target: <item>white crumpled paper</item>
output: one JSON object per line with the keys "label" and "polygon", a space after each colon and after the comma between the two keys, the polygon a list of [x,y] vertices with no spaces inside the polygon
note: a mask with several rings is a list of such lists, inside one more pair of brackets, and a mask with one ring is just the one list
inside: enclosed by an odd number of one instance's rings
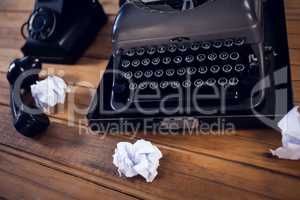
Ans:
{"label": "white crumpled paper", "polygon": [[299,160],[300,158],[300,114],[298,110],[298,107],[294,107],[278,124],[278,126],[281,130],[282,132],[282,147],[279,148],[275,150],[270,150],[273,156],[276,156],[282,159]]}
{"label": "white crumpled paper", "polygon": [[45,110],[51,108],[49,107],[53,107],[59,103],[63,104],[65,101],[66,92],[70,91],[64,80],[59,77],[55,76],[49,76],[44,80],[35,82],[37,83],[31,86],[31,92],[36,104],[36,106]]}
{"label": "white crumpled paper", "polygon": [[159,161],[162,157],[162,154],[160,150],[150,142],[143,140],[139,140],[133,144],[126,142],[121,142],[117,144],[117,148],[115,149],[115,153],[113,156],[113,164],[118,167],[118,171],[120,176],[124,175],[127,177],[133,177],[137,175],[140,175],[145,178],[147,182],[152,182],[158,174],[157,169],[159,165]]}

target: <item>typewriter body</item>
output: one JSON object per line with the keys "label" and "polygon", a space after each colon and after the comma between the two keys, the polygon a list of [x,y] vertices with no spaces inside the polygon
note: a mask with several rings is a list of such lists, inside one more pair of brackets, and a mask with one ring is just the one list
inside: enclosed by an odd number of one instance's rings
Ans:
{"label": "typewriter body", "polygon": [[[279,12],[275,19],[271,19],[275,14],[268,7],[269,1],[255,0],[218,0],[162,1],[153,0],[146,1],[132,0],[124,4],[116,18],[113,30],[113,53],[107,73],[99,87],[98,92],[92,104],[88,117],[91,123],[105,123],[111,121],[140,122],[147,119],[157,127],[171,127],[168,125],[176,123],[177,130],[183,128],[180,121],[185,120],[199,123],[199,120],[213,121],[217,119],[233,121],[237,127],[242,124],[248,124],[250,119],[256,121],[259,116],[271,116],[283,114],[292,106],[291,97],[289,67],[285,29],[277,35],[285,40],[283,44],[275,44],[277,38],[267,35],[282,27],[272,27],[267,24],[275,23],[267,20],[280,20],[284,23],[283,3],[279,2],[275,6]],[[276,67],[286,68],[286,79],[287,99],[284,104],[280,104],[280,113],[275,112],[275,90],[273,85],[273,73]]]}

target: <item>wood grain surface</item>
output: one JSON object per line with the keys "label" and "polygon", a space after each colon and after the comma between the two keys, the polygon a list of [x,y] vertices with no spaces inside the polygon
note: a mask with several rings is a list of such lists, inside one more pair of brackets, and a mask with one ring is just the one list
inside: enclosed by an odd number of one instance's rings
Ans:
{"label": "wood grain surface", "polygon": [[[111,33],[114,17],[118,9],[118,1],[106,0],[101,1],[106,11],[110,15],[108,24],[99,33],[95,41],[76,65],[53,65],[45,64],[41,75],[54,74],[61,76],[72,87],[72,91],[68,94],[66,106],[60,106],[49,114],[52,123],[47,133],[35,139],[30,139],[20,136],[12,127],[9,107],[9,86],[6,80],[7,67],[14,58],[23,56],[19,50],[24,41],[20,33],[20,27],[28,17],[33,7],[34,0],[0,0],[0,199],[14,200],[27,199],[139,199],[256,199],[299,199],[300,193],[300,162],[296,161],[279,160],[271,156],[268,151],[281,145],[281,137],[279,132],[269,129],[247,130],[239,130],[235,135],[217,136],[208,135],[194,136],[147,135],[141,134],[108,135],[80,134],[86,127],[85,114],[93,94],[105,70],[111,51]],[[152,183],[147,183],[140,177],[129,179],[119,176],[112,162],[112,155],[117,143],[121,141],[133,142],[141,138],[147,139],[157,145],[165,155],[160,164],[158,178]],[[294,95],[294,103],[300,105],[300,4],[299,0],[286,0],[286,10]],[[72,117],[74,110],[80,108],[83,112]]]}

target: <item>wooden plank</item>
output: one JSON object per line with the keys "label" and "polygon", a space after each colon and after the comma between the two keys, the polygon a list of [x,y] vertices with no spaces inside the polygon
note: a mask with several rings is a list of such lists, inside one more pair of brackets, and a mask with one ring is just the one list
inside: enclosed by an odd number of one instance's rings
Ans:
{"label": "wooden plank", "polygon": [[[30,13],[32,10],[34,6],[34,0],[1,0],[0,3],[0,11],[20,12],[25,12]],[[104,8],[106,13],[109,14],[116,14],[118,11],[118,1],[116,0],[100,0],[99,2],[101,3]]]}
{"label": "wooden plank", "polygon": [[[27,154],[25,156],[29,153],[41,157],[34,159],[42,164],[52,165],[47,160],[69,167],[74,168],[70,173],[75,173],[74,176],[78,175],[76,169],[93,175],[92,177],[87,175],[80,174],[80,177],[101,184],[105,184],[106,187],[118,188],[122,192],[142,198],[153,199],[197,199],[201,198],[218,199],[222,197],[249,198],[261,199],[264,198],[297,199],[300,191],[296,189],[300,183],[299,178],[288,176],[237,162],[233,162],[201,154],[186,151],[182,149],[178,148],[167,147],[163,145],[158,145],[164,154],[164,158],[161,162],[159,170],[159,175],[153,184],[147,184],[140,178],[136,178],[129,180],[123,178],[119,178],[113,165],[111,156],[115,147],[117,142],[127,140],[110,136],[104,137],[92,135],[78,135],[78,130],[54,123],[52,125],[48,132],[36,141],[25,138],[15,133],[7,119],[6,107],[1,107],[0,123],[1,131],[0,143],[22,150],[26,149]],[[207,141],[214,149],[218,143]],[[173,137],[173,141],[184,139],[182,138]],[[288,166],[293,166],[285,161],[278,161],[284,163]],[[269,162],[278,162],[270,158]],[[206,140],[207,138],[199,136],[202,140]],[[294,187],[294,193],[290,192]],[[284,188],[283,184],[288,186]]]}
{"label": "wooden plank", "polygon": [[17,200],[25,198],[28,199],[80,199],[95,199],[95,197],[100,197],[109,200],[115,199],[130,200],[137,199],[133,197],[107,188],[102,186],[66,173],[56,170],[50,168],[35,162],[33,162],[0,150],[0,177],[1,181],[0,194],[2,198],[13,200],[13,199]]}

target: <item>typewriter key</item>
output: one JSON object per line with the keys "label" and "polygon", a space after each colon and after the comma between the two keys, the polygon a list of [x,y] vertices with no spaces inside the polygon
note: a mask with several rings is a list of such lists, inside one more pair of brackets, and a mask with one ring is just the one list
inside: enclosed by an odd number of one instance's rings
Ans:
{"label": "typewriter key", "polygon": [[140,65],[140,61],[137,59],[136,59],[132,61],[132,66],[134,67],[138,67]]}
{"label": "typewriter key", "polygon": [[190,67],[187,69],[187,73],[190,75],[194,75],[197,71],[198,70],[194,67]]}
{"label": "typewriter key", "polygon": [[238,52],[234,52],[230,54],[230,58],[235,61],[239,59],[240,56]]}
{"label": "typewriter key", "polygon": [[135,83],[130,83],[129,85],[129,89],[132,90],[136,89],[137,88],[137,84]]}
{"label": "typewriter key", "polygon": [[170,63],[172,59],[169,57],[164,57],[163,59],[163,63],[167,65],[168,64]]}
{"label": "typewriter key", "polygon": [[232,71],[232,66],[228,64],[223,66],[223,71],[226,73],[228,73]]}
{"label": "typewriter key", "polygon": [[197,54],[197,59],[199,62],[203,62],[206,58],[206,55],[204,54],[199,54],[198,56]]}
{"label": "typewriter key", "polygon": [[185,68],[181,68],[177,70],[177,75],[182,76],[186,73],[186,69]]}
{"label": "typewriter key", "polygon": [[154,75],[157,77],[162,77],[164,73],[164,71],[160,69],[160,70],[155,71]]}
{"label": "typewriter key", "polygon": [[151,62],[149,58],[146,58],[142,60],[142,65],[144,66],[148,66],[150,63]]}
{"label": "typewriter key", "polygon": [[235,77],[233,77],[229,79],[229,84],[232,86],[234,86],[238,85],[239,81],[239,79]]}
{"label": "typewriter key", "polygon": [[186,52],[187,50],[187,46],[183,44],[179,46],[178,49],[178,50],[182,52]]}
{"label": "typewriter key", "polygon": [[185,80],[182,84],[183,87],[187,88],[191,86],[191,81],[189,80]]}
{"label": "typewriter key", "polygon": [[140,83],[138,87],[140,87],[138,88],[143,90],[147,88],[148,84],[148,82],[144,82]]}
{"label": "typewriter key", "polygon": [[177,81],[172,81],[170,84],[173,89],[176,89],[180,87],[180,83]]}
{"label": "typewriter key", "polygon": [[159,48],[158,46],[157,52],[162,54],[166,52],[166,48],[164,46],[160,46]]}
{"label": "typewriter key", "polygon": [[229,54],[226,52],[222,52],[219,56],[220,59],[223,60],[227,60],[229,58]]}
{"label": "typewriter key", "polygon": [[220,67],[217,65],[213,65],[210,69],[211,72],[214,73],[218,73],[220,71]]}
{"label": "typewriter key", "polygon": [[203,42],[201,46],[202,48],[206,50],[210,49],[211,45],[211,43],[209,42]]}
{"label": "typewriter key", "polygon": [[158,83],[156,82],[151,82],[149,86],[151,89],[157,89],[158,87]]}
{"label": "typewriter key", "polygon": [[126,68],[129,67],[130,63],[130,61],[128,60],[123,60],[122,63],[122,67]]}
{"label": "typewriter key", "polygon": [[211,53],[213,54],[208,55],[208,59],[211,61],[215,61],[217,59],[218,55],[215,53]]}
{"label": "typewriter key", "polygon": [[191,50],[195,51],[199,50],[200,46],[200,44],[198,43],[193,43],[191,46]]}
{"label": "typewriter key", "polygon": [[157,57],[153,59],[152,60],[152,64],[154,65],[158,65],[160,63],[160,59],[161,58]]}
{"label": "typewriter key", "polygon": [[173,53],[177,50],[177,46],[174,44],[172,44],[168,46],[168,51],[172,53]]}
{"label": "typewriter key", "polygon": [[203,74],[207,73],[208,69],[206,66],[200,66],[198,70],[199,72],[199,73]]}
{"label": "typewriter key", "polygon": [[129,79],[133,78],[132,77],[132,72],[127,72],[124,74],[124,78]]}
{"label": "typewriter key", "polygon": [[179,64],[182,62],[182,57],[180,56],[176,56],[173,60],[174,63]]}
{"label": "typewriter key", "polygon": [[153,71],[149,70],[145,72],[144,75],[147,79],[148,78],[152,77],[153,73]]}
{"label": "typewriter key", "polygon": [[135,52],[135,50],[133,49],[129,49],[126,53],[126,55],[130,57],[134,56]]}
{"label": "typewriter key", "polygon": [[226,40],[224,42],[224,46],[228,47],[232,47],[234,43],[235,42],[231,39]]}
{"label": "typewriter key", "polygon": [[214,86],[216,84],[216,80],[217,79],[211,78],[207,80],[206,83],[208,86]]}
{"label": "typewriter key", "polygon": [[160,88],[164,89],[168,87],[169,83],[166,81],[164,81],[160,83]]}
{"label": "typewriter key", "polygon": [[145,53],[145,49],[143,48],[138,48],[136,51],[137,55],[141,56]]}
{"label": "typewriter key", "polygon": [[225,86],[228,82],[228,80],[224,77],[222,77],[218,79],[218,84],[221,86]]}
{"label": "typewriter key", "polygon": [[200,87],[204,85],[204,81],[200,79],[196,80],[194,83],[195,87]]}
{"label": "typewriter key", "polygon": [[240,46],[242,46],[245,42],[245,40],[241,38],[235,40],[235,45]]}
{"label": "typewriter key", "polygon": [[242,64],[238,64],[235,66],[235,70],[238,72],[241,72],[245,70],[245,66]]}
{"label": "typewriter key", "polygon": [[156,51],[155,47],[150,47],[147,49],[147,53],[150,55],[153,55]]}
{"label": "typewriter key", "polygon": [[190,63],[194,61],[194,56],[193,55],[189,55],[185,57],[185,61],[188,63]]}
{"label": "typewriter key", "polygon": [[213,43],[213,47],[217,48],[221,48],[222,46],[222,42],[220,41],[216,41]]}
{"label": "typewriter key", "polygon": [[173,76],[175,72],[175,70],[173,69],[167,69],[166,71],[166,75],[169,76]]}
{"label": "typewriter key", "polygon": [[141,71],[137,71],[136,73],[135,71],[134,77],[138,79],[142,77],[143,76],[143,72]]}

